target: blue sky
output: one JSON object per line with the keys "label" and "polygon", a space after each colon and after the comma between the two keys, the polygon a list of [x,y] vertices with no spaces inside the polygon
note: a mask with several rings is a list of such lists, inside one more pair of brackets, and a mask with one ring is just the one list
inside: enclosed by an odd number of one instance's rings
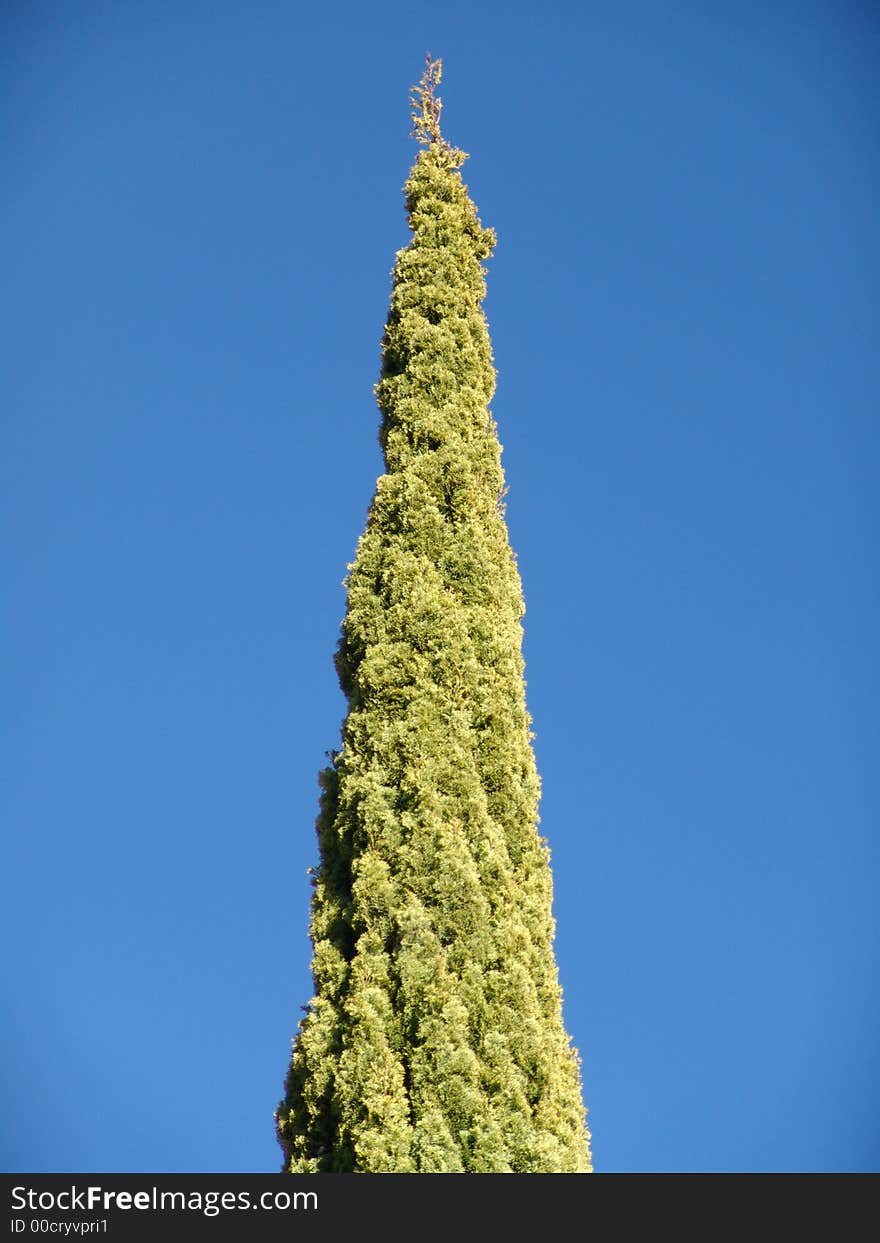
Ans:
{"label": "blue sky", "polygon": [[5,5],[0,32],[4,262],[2,418],[4,943],[3,1168],[8,1171],[273,1171],[281,1161],[272,1130],[294,1029],[310,993],[307,921],[319,771],[345,711],[332,666],[349,562],[381,467],[373,393],[394,252],[408,240],[401,189],[414,154],[406,99],[428,49],[444,58],[444,132],[472,154],[464,173],[484,222],[499,231],[486,305],[500,379],[493,408],[505,450],[509,526],[525,586],[528,694],[543,785],[542,826],[553,851],[558,952],[567,1026],[581,1052],[597,1170],[875,1170],[880,1168],[877,725],[878,64],[880,21],[869,3],[446,3],[442,5],[36,1]]}

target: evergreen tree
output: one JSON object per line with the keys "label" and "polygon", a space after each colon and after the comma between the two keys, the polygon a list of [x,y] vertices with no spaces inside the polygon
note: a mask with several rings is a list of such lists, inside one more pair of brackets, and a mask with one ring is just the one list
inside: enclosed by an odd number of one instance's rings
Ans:
{"label": "evergreen tree", "polygon": [[466,155],[448,144],[440,133],[439,63],[431,58],[413,98],[416,137],[423,144],[405,187],[412,240],[397,256],[377,394],[385,463],[347,581],[348,601],[335,663],[348,704],[340,749],[320,776],[322,789],[311,923],[315,993],[295,1039],[284,1099],[277,1113],[278,1134],[290,1172],[584,1172],[591,1166],[576,1054],[564,1030],[555,958],[548,849],[536,829],[539,790],[523,681],[521,584],[503,520],[501,450],[488,406],[496,379],[481,301],[494,232],[482,226],[458,171]]}

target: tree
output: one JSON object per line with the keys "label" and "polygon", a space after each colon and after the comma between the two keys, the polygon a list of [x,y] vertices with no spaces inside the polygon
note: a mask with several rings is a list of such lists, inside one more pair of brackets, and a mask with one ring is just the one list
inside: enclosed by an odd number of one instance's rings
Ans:
{"label": "tree", "polygon": [[348,600],[335,662],[348,707],[339,750],[323,773],[311,923],[315,993],[296,1036],[276,1128],[290,1172],[585,1172],[591,1166],[577,1055],[564,1029],[553,939],[549,853],[536,827],[539,790],[523,683],[521,585],[504,518],[501,449],[488,407],[496,380],[482,303],[486,259],[496,235],[482,226],[458,171],[466,155],[448,144],[440,133],[440,63],[429,58],[413,97],[414,135],[423,144],[405,187],[412,241],[397,257],[377,396],[385,463],[347,581]]}

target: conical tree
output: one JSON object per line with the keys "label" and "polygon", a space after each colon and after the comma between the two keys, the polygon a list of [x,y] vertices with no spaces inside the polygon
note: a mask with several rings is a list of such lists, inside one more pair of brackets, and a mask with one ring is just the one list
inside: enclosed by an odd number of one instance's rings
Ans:
{"label": "conical tree", "polygon": [[496,238],[482,226],[458,171],[466,155],[445,142],[440,131],[440,62],[431,59],[413,98],[416,136],[423,145],[405,187],[412,241],[397,257],[377,395],[386,472],[380,477],[347,583],[348,602],[335,664],[349,705],[340,748],[323,774],[311,924],[315,993],[297,1034],[276,1127],[290,1172],[585,1172],[591,1168],[577,1057],[563,1026],[553,939],[549,853],[537,830],[539,785],[533,756],[521,657],[523,598],[503,516],[501,450],[488,406],[496,380],[482,304],[485,260]]}

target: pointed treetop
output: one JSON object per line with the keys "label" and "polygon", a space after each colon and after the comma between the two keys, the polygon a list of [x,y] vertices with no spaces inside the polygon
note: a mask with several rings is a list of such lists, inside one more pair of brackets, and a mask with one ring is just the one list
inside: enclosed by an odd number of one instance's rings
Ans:
{"label": "pointed treetop", "polygon": [[419,84],[413,87],[411,97],[413,124],[413,137],[426,146],[432,143],[444,143],[440,130],[440,116],[442,108],[442,101],[436,93],[442,77],[442,59],[433,60],[429,51],[426,56],[425,68]]}

